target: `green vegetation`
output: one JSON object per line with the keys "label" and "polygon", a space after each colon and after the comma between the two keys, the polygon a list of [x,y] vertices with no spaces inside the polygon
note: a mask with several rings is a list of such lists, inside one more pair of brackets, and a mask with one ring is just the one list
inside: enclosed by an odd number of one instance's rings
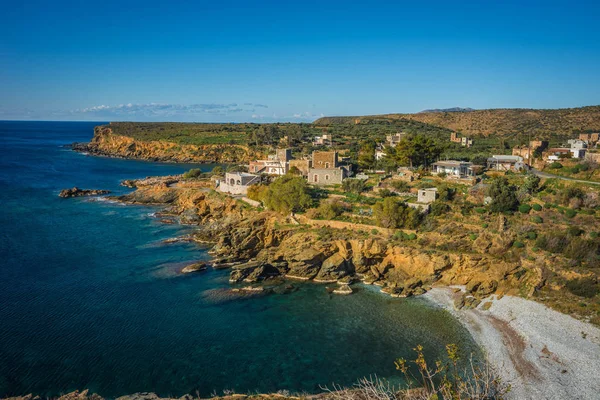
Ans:
{"label": "green vegetation", "polygon": [[357,179],[346,179],[342,181],[342,190],[347,193],[359,194],[365,191],[367,187],[367,183],[363,180]]}
{"label": "green vegetation", "polygon": [[520,205],[519,205],[518,209],[520,213],[527,214],[530,212],[532,207],[530,205],[526,204],[522,204]]}
{"label": "green vegetation", "polygon": [[184,179],[191,179],[201,177],[203,173],[202,172],[200,169],[196,168],[195,169],[191,169],[184,173],[183,176]]}
{"label": "green vegetation", "polygon": [[314,203],[309,186],[304,178],[287,174],[276,179],[268,186],[268,190],[264,194],[263,202],[267,208],[285,214],[296,212],[303,211],[311,207]]}
{"label": "green vegetation", "polygon": [[407,228],[411,229],[417,227],[421,219],[420,213],[415,209],[408,206],[404,202],[400,201],[393,197],[387,197],[373,206],[373,216],[377,225],[386,228],[390,228],[394,229],[399,228]]}
{"label": "green vegetation", "polygon": [[509,184],[508,178],[502,177],[498,177],[493,179],[488,190],[488,195],[493,199],[489,209],[493,212],[502,212],[513,211],[517,209],[519,202],[516,196],[516,186]]}
{"label": "green vegetation", "polygon": [[567,281],[566,288],[572,293],[578,296],[587,298],[591,298],[595,296],[600,292],[600,288],[596,279],[590,278],[581,278]]}

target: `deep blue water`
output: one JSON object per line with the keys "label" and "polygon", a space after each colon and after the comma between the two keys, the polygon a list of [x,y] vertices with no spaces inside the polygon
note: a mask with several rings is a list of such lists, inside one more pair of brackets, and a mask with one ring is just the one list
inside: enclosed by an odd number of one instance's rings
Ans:
{"label": "deep blue water", "polygon": [[83,198],[62,200],[56,196],[61,189],[75,186],[126,192],[118,183],[123,179],[185,172],[191,165],[162,164],[86,156],[63,148],[64,143],[90,140],[95,123],[27,122],[0,122],[0,397],[30,393],[49,396],[84,388],[110,397],[142,391],[154,391],[162,395],[207,394],[224,390],[270,392],[282,389],[313,392],[332,382],[348,385],[371,373],[398,381],[393,362],[398,357],[410,357],[416,344],[424,344],[430,357],[439,357],[446,343],[459,343],[466,353],[475,349],[463,328],[446,313],[418,299],[392,299],[365,287],[358,287],[358,293],[347,297],[328,295],[322,285],[300,284],[296,293],[243,298],[229,296],[226,270],[181,276],[178,272],[184,262],[208,259],[205,249],[189,244],[163,245],[162,239],[184,234],[194,228],[160,224],[152,215],[154,209]]}

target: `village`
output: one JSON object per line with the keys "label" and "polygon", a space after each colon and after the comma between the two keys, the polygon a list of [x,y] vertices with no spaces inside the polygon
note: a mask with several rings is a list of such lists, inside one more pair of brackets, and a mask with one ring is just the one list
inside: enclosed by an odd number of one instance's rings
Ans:
{"label": "village", "polygon": [[[600,133],[586,133],[569,140],[562,147],[550,147],[547,140],[531,140],[529,144],[512,148],[512,154],[492,154],[480,164],[462,160],[440,159],[428,165],[412,168],[402,165],[393,171],[360,168],[351,158],[340,154],[347,152],[335,150],[331,135],[316,136],[311,144],[319,150],[313,150],[311,154],[295,158],[292,148],[279,148],[265,159],[252,161],[247,165],[213,178],[218,191],[240,198],[256,206],[260,205],[259,201],[248,198],[248,190],[254,185],[266,185],[274,179],[289,174],[303,177],[309,185],[322,188],[335,197],[345,181],[361,181],[359,194],[366,198],[396,196],[406,201],[406,205],[425,213],[430,212],[430,205],[438,199],[440,186],[461,187],[470,193],[480,192],[489,186],[486,182],[490,177],[514,174],[530,174],[545,170],[558,173],[556,166],[580,164],[595,169],[600,160],[600,153],[596,150],[600,137]],[[384,159],[389,151],[393,151],[408,134],[403,132],[386,135],[386,143],[380,143],[375,147],[373,156],[376,161]],[[475,140],[452,132],[448,141],[469,149],[473,146]],[[368,200],[358,205],[367,207],[358,208],[358,214],[363,216],[372,212],[366,208],[373,203]],[[484,204],[490,204],[490,196],[483,196]],[[287,136],[280,143],[288,143]]]}

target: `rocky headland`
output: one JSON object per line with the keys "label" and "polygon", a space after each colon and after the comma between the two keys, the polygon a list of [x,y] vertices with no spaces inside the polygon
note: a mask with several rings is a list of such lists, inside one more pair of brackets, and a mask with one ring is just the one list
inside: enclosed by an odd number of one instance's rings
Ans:
{"label": "rocky headland", "polygon": [[110,126],[97,126],[94,130],[94,135],[90,143],[72,143],[71,148],[76,151],[95,155],[152,161],[192,163],[236,163],[247,162],[261,156],[246,145],[230,144],[209,144],[203,145],[181,144],[164,140],[155,140],[145,141],[114,133]]}

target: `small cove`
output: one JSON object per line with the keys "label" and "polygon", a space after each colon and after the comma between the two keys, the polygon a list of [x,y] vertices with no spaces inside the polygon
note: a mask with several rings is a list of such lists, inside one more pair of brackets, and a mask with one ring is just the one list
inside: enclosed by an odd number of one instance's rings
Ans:
{"label": "small cove", "polygon": [[188,233],[195,227],[162,224],[152,214],[159,209],[83,198],[61,199],[56,196],[61,189],[74,186],[124,193],[131,190],[118,185],[124,179],[181,173],[194,165],[165,164],[87,156],[64,149],[63,144],[91,139],[94,123],[25,122],[0,122],[0,199],[2,203],[0,247],[0,371],[0,396],[34,393],[46,397],[85,387],[109,398],[141,391],[153,391],[162,395],[207,394],[229,388],[238,392],[273,392],[278,390],[316,392],[333,382],[349,386],[359,378],[372,374],[400,383],[393,361],[400,357],[411,359],[415,345],[422,344],[431,360],[442,357],[446,343],[458,343],[466,354],[477,350],[467,331],[445,311],[419,299],[395,299],[377,292],[379,288],[357,285],[357,293],[350,296],[328,295],[323,284],[293,283],[298,290],[288,294],[242,296],[229,292],[228,270],[213,270],[184,276],[177,272],[185,263],[209,258],[205,248],[189,243],[162,244],[163,240]]}

